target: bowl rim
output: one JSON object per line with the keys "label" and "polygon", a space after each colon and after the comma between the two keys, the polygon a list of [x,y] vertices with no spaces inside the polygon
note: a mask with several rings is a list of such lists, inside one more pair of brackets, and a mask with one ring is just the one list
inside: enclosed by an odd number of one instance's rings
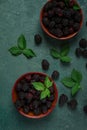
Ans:
{"label": "bowl rim", "polygon": [[56,85],[53,79],[45,73],[39,72],[27,72],[29,73],[22,74],[15,82],[12,89],[12,100],[13,104],[14,104],[17,98],[16,96],[16,92],[15,89],[20,80],[24,78],[26,76],[30,74],[38,74],[46,76],[50,77],[49,78],[53,83],[53,85],[55,93],[55,98],[53,102],[52,103],[51,109],[48,109],[47,113],[43,114],[41,113],[40,115],[26,114],[20,109],[20,110],[17,109],[18,112],[22,115],[28,118],[32,118],[37,119],[42,118],[48,115],[52,112],[56,105],[58,100],[58,90]]}
{"label": "bowl rim", "polygon": [[75,0],[74,0],[80,8],[80,12],[82,16],[82,19],[80,23],[80,27],[79,30],[73,33],[68,35],[69,36],[64,36],[59,38],[56,36],[50,33],[47,28],[46,28],[42,22],[43,13],[44,7],[48,2],[52,1],[53,0],[48,0],[44,5],[41,10],[40,13],[40,23],[41,27],[46,34],[50,37],[58,40],[67,40],[72,38],[77,35],[82,27],[83,23],[84,16],[83,15],[83,11],[79,3]]}

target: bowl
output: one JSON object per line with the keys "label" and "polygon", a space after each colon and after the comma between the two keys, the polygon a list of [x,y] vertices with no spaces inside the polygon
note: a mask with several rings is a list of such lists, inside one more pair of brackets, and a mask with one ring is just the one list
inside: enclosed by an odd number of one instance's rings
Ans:
{"label": "bowl", "polygon": [[[70,6],[69,9],[70,11],[75,10],[72,12],[71,16],[70,18],[69,16],[69,12],[70,12],[69,10],[68,13],[67,12],[68,9],[65,8],[68,8],[65,4],[63,8],[63,6],[62,2],[58,2],[53,0],[48,0],[50,1],[47,1],[45,5],[42,8],[40,14],[40,22],[42,29],[49,37],[60,40],[66,40],[72,38],[77,35],[80,30],[82,26],[83,20],[83,12],[80,6],[77,2],[78,1],[72,0],[71,1],[71,5],[68,6]],[[68,23],[69,25],[65,27],[65,22],[67,22],[63,20],[65,19],[63,18],[68,19]],[[79,15],[78,17],[79,17],[78,19],[77,16],[76,16],[75,16],[75,20],[74,20],[74,16],[75,14],[72,13],[74,13],[76,13],[76,12],[80,13],[76,15]],[[70,24],[70,22],[72,16],[72,21],[74,21],[73,23],[71,22]],[[79,26],[77,28],[77,30],[75,26]],[[60,22],[57,20],[60,19]],[[78,23],[77,25],[75,24]],[[61,0],[63,1],[65,0]],[[56,9],[55,7],[56,5]],[[56,23],[55,21],[56,19]],[[62,28],[61,26],[62,24]],[[77,22],[78,21],[80,22]]]}
{"label": "bowl", "polygon": [[[51,113],[55,107],[57,103],[58,99],[58,91],[55,83],[47,74],[39,72],[31,72],[24,74],[18,78],[14,84],[12,91],[12,99],[13,103],[16,107],[18,112],[22,115],[28,118],[36,118],[36,119],[44,117]],[[44,94],[41,99],[41,92],[43,91],[36,90],[32,84],[35,83],[44,83],[44,81],[46,81],[48,85],[50,80],[50,83],[52,83],[49,88],[50,92],[50,95],[45,97],[44,96],[43,98]],[[36,105],[35,107],[35,102],[39,102]],[[29,86],[28,87],[28,90],[27,87],[23,87],[25,86]],[[46,80],[47,78],[47,82]],[[46,90],[45,88],[44,90]]]}

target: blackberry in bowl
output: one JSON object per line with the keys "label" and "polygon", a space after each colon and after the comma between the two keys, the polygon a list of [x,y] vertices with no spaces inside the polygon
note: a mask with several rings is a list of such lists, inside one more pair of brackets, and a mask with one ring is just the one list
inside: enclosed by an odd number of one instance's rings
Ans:
{"label": "blackberry in bowl", "polygon": [[55,83],[54,82],[47,74],[38,72],[30,72],[28,73],[27,73],[18,78],[15,83],[12,90],[12,100],[19,113],[26,117],[31,118],[41,118],[46,116],[52,112],[55,107],[58,100],[58,91]]}
{"label": "blackberry in bowl", "polygon": [[42,8],[40,14],[40,23],[42,28],[46,34],[51,37],[57,39],[62,40],[66,40],[71,38],[75,36],[80,30],[82,26],[83,20],[83,14],[82,10],[76,0],[49,0]]}

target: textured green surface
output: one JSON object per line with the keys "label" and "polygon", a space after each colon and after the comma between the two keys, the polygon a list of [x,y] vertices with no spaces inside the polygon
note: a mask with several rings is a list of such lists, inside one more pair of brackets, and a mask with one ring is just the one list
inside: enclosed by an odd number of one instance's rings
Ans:
{"label": "textured green surface", "polygon": [[[85,64],[87,61],[87,59],[80,58],[80,59],[76,58],[75,53],[74,55],[75,49],[77,46],[78,48],[78,43],[81,38],[87,38],[87,28],[85,25],[85,23],[87,19],[87,0],[79,0],[79,2],[84,12],[84,21],[83,26],[80,32],[76,37],[71,40],[67,41],[71,45],[70,50],[69,56],[73,57],[72,58],[72,61],[70,65],[65,65],[61,64],[59,60],[55,60],[51,57],[48,50],[54,47],[59,48],[59,45],[62,44],[61,42],[54,40],[51,39],[46,36],[41,29],[39,21],[39,17],[41,8],[46,1],[47,0],[0,0],[0,130],[87,130],[87,116],[83,112],[83,105],[87,104],[87,69],[85,68]],[[58,70],[60,73],[60,78],[56,82],[59,91],[59,95],[63,93],[66,93],[69,97],[70,100],[70,91],[62,85],[60,81],[65,76],[69,76],[73,68],[77,69],[81,71],[83,75],[83,79],[81,83],[81,84],[83,88],[78,94],[76,97],[78,101],[78,106],[76,110],[74,111],[69,110],[66,106],[62,108],[58,108],[58,103],[55,109],[49,116],[42,119],[37,120],[33,119],[28,119],[22,116],[17,112],[12,103],[11,94],[12,88],[15,81],[20,75],[27,72],[36,71],[44,72],[41,67],[41,62],[43,58],[48,59],[48,60],[50,64],[49,70],[45,72],[50,75],[52,74],[53,70]],[[17,57],[12,56],[8,51],[8,49],[16,44],[17,40],[17,39],[22,32],[25,36],[27,41],[27,47],[31,48],[32,49],[36,52],[37,56],[33,58],[28,60],[27,58],[22,55],[21,55]],[[43,38],[43,41],[41,45],[37,46],[35,45],[34,40],[34,36],[36,33],[40,33]]]}

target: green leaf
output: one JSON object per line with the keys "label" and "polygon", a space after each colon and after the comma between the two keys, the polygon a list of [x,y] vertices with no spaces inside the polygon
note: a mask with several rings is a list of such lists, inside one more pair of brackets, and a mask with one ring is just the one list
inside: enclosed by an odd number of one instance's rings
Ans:
{"label": "green leaf", "polygon": [[36,90],[41,91],[43,91],[45,88],[44,84],[40,82],[33,82],[32,84]]}
{"label": "green leaf", "polygon": [[70,88],[74,86],[75,85],[75,81],[74,83],[73,81],[70,77],[66,77],[64,78],[63,78],[61,82],[67,87]]}
{"label": "green leaf", "polygon": [[73,96],[77,94],[77,93],[80,89],[81,88],[79,84],[77,82],[73,88],[72,86],[71,95]]}
{"label": "green leaf", "polygon": [[48,88],[52,86],[53,82],[51,81],[50,80],[48,77],[46,77],[44,83],[44,85]]}
{"label": "green leaf", "polygon": [[9,51],[12,55],[17,56],[21,54],[22,52],[18,47],[14,46],[15,47],[11,47],[9,50]]}
{"label": "green leaf", "polygon": [[71,60],[71,58],[67,56],[64,56],[59,59],[63,62],[70,62]]}
{"label": "green leaf", "polygon": [[23,50],[26,48],[26,40],[23,34],[21,35],[20,36],[17,41],[18,45],[19,48]]}
{"label": "green leaf", "polygon": [[55,49],[51,49],[50,52],[50,53],[52,57],[57,59],[61,57],[60,56],[59,52]]}
{"label": "green leaf", "polygon": [[63,47],[60,53],[61,56],[65,56],[69,53],[70,47],[67,45]]}
{"label": "green leaf", "polygon": [[81,8],[80,9],[79,5],[75,4],[73,7],[74,10],[80,10]]}
{"label": "green leaf", "polygon": [[43,99],[47,97],[50,97],[50,90],[46,88],[45,90],[41,92],[40,99]]}
{"label": "green leaf", "polygon": [[25,49],[24,48],[23,53],[27,58],[30,58],[36,56],[32,49]]}
{"label": "green leaf", "polygon": [[73,69],[71,75],[71,77],[75,82],[80,83],[82,79],[82,75],[81,72],[77,71],[78,70]]}

